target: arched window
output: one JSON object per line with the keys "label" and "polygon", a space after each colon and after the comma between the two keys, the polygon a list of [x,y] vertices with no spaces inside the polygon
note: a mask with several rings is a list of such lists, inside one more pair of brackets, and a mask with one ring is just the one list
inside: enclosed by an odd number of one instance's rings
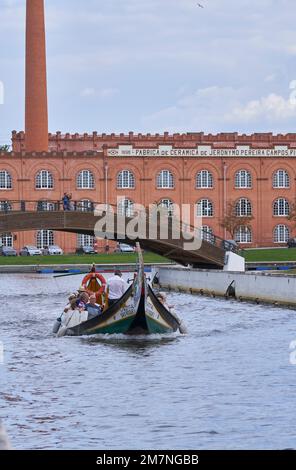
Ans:
{"label": "arched window", "polygon": [[10,174],[6,170],[2,170],[1,172],[0,170],[0,189],[3,190],[12,189],[12,178]]}
{"label": "arched window", "polygon": [[92,201],[85,199],[86,200],[82,200],[77,203],[77,210],[83,212],[93,212],[94,210],[94,205]]}
{"label": "arched window", "polygon": [[245,226],[241,226],[236,230],[235,235],[235,241],[239,243],[251,243],[252,241],[252,232],[250,227]]}
{"label": "arched window", "polygon": [[0,212],[8,212],[12,210],[12,206],[10,202],[8,201],[0,201]]}
{"label": "arched window", "polygon": [[205,225],[203,226],[202,226],[200,230],[201,230],[201,239],[206,241],[210,243],[214,243],[215,241],[215,236],[214,236],[212,228],[206,225]]}
{"label": "arched window", "polygon": [[235,209],[236,216],[241,217],[247,216],[251,216],[252,214],[252,208],[251,203],[248,199],[244,198],[242,198],[238,200],[236,204]]}
{"label": "arched window", "polygon": [[94,189],[94,176],[92,172],[88,170],[82,170],[77,176],[77,188],[80,189]]}
{"label": "arched window", "polygon": [[174,203],[169,199],[162,199],[159,204],[159,206],[167,210],[168,217],[169,216],[173,216],[174,212]]}
{"label": "arched window", "polygon": [[134,175],[131,171],[127,170],[124,170],[120,172],[117,177],[117,188],[120,189],[134,189],[135,187],[135,179]]}
{"label": "arched window", "polygon": [[277,225],[274,230],[273,237],[274,243],[286,243],[290,237],[290,232],[288,227],[282,224],[278,225]]}
{"label": "arched window", "polygon": [[14,239],[12,234],[10,233],[3,233],[5,234],[0,234],[0,246],[11,247],[13,247],[13,241]]}
{"label": "arched window", "polygon": [[172,173],[168,170],[162,170],[157,176],[157,188],[160,189],[173,189],[174,187],[174,177]]}
{"label": "arched window", "polygon": [[79,234],[77,237],[77,246],[78,248],[90,246],[91,247],[95,246],[94,245],[95,237],[89,235]]}
{"label": "arched window", "polygon": [[213,177],[212,173],[207,170],[203,170],[199,172],[198,171],[196,178],[196,188],[199,189],[206,189],[213,188]]}
{"label": "arched window", "polygon": [[285,198],[278,198],[273,204],[273,215],[276,216],[288,216],[290,212],[290,208],[289,203]]}
{"label": "arched window", "polygon": [[41,170],[38,174],[37,172],[35,183],[35,188],[38,189],[53,189],[54,185],[54,182],[52,174],[48,171],[46,170]]}
{"label": "arched window", "polygon": [[39,230],[36,235],[37,243],[37,248],[42,249],[51,245],[54,245],[54,235],[53,231],[49,230]]}
{"label": "arched window", "polygon": [[56,206],[55,203],[41,200],[37,202],[37,211],[41,212],[46,211],[54,211],[56,210]]}
{"label": "arched window", "polygon": [[118,214],[122,216],[131,217],[133,216],[134,212],[134,204],[132,200],[125,198],[123,199],[121,199],[118,203]]}
{"label": "arched window", "polygon": [[278,169],[273,175],[273,188],[289,188],[290,186],[290,180],[288,172],[282,169]]}
{"label": "arched window", "polygon": [[213,204],[210,200],[206,199],[201,199],[197,204],[197,216],[202,217],[212,217],[213,215]]}
{"label": "arched window", "polygon": [[243,170],[239,170],[235,175],[235,188],[251,188],[252,186],[252,179],[251,174],[249,171],[242,169]]}

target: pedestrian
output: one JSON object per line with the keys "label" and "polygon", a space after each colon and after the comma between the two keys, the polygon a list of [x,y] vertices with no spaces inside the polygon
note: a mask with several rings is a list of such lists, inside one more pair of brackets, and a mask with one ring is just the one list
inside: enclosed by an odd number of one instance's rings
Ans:
{"label": "pedestrian", "polygon": [[69,209],[69,197],[67,193],[65,191],[63,198],[62,197],[63,209],[64,211],[68,211]]}

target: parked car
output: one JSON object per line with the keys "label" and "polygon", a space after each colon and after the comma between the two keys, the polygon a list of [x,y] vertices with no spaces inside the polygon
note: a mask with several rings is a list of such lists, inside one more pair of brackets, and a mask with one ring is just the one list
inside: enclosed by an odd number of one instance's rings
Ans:
{"label": "parked car", "polygon": [[76,254],[96,254],[96,252],[92,246],[83,246],[76,249]]}
{"label": "parked car", "polygon": [[49,246],[44,248],[43,250],[43,254],[46,255],[63,255],[63,250],[57,245],[51,245]]}
{"label": "parked car", "polygon": [[1,248],[0,246],[0,256],[17,256],[17,252],[14,248],[6,246],[2,246]]}
{"label": "parked car", "polygon": [[287,243],[288,248],[292,248],[296,247],[296,238],[290,238]]}
{"label": "parked car", "polygon": [[134,252],[134,247],[131,246],[127,244],[122,243],[118,243],[117,247],[115,251],[118,252]]}
{"label": "parked car", "polygon": [[42,251],[35,246],[24,246],[20,251],[20,256],[33,256],[42,255]]}

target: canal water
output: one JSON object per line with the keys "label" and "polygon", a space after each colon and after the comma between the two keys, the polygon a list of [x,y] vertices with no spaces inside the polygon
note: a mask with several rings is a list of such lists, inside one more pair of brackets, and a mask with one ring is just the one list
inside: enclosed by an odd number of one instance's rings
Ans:
{"label": "canal water", "polygon": [[4,363],[0,365],[0,417],[5,423],[13,445],[17,449],[253,449],[279,449],[296,448],[295,392],[296,366],[290,363],[290,342],[296,339],[296,314],[293,310],[173,293],[167,297],[188,326],[189,332],[187,336],[178,335],[127,338],[123,336],[67,338],[56,339],[51,335],[52,324],[63,308],[66,296],[79,285],[80,276],[55,279],[51,276],[33,275],[0,275],[0,338],[4,347]]}

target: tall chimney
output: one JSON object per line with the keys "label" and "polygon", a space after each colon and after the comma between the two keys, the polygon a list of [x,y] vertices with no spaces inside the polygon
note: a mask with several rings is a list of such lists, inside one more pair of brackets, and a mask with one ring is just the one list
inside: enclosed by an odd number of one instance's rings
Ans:
{"label": "tall chimney", "polygon": [[44,0],[26,0],[26,93],[25,116],[25,136],[26,152],[34,151],[39,152],[44,151],[48,151],[48,119],[47,96],[46,57],[45,25],[44,4]]}

